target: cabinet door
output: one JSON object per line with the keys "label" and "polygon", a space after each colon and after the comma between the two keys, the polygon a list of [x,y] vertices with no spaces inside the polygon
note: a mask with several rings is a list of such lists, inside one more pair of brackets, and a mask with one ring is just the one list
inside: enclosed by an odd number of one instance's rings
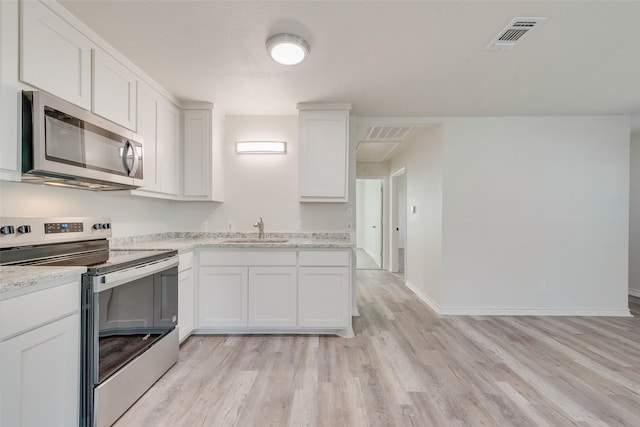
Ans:
{"label": "cabinet door", "polygon": [[184,125],[183,188],[183,195],[186,197],[207,198],[210,196],[212,159],[211,154],[211,112],[206,110],[183,110]]}
{"label": "cabinet door", "polygon": [[193,269],[179,271],[178,296],[178,305],[179,303],[178,316],[179,341],[183,341],[194,330],[194,284]]}
{"label": "cabinet door", "polygon": [[157,120],[157,94],[152,88],[142,82],[138,82],[137,95],[137,133],[143,137],[143,165],[144,185],[143,190],[154,191],[160,191],[160,185],[157,174],[158,173],[157,164],[157,130],[156,126]]}
{"label": "cabinet door", "polygon": [[299,267],[298,322],[299,327],[336,328],[345,328],[349,326],[349,267]]}
{"label": "cabinet door", "polygon": [[166,194],[177,195],[179,191],[179,127],[179,112],[177,108],[167,101],[163,99],[159,99],[157,105],[157,168],[156,175],[160,185],[160,191]]}
{"label": "cabinet door", "polygon": [[21,7],[20,80],[89,110],[91,106],[91,58],[92,44],[88,39],[45,5],[37,1],[21,1]]}
{"label": "cabinet door", "polygon": [[78,314],[74,314],[30,331],[0,343],[1,364],[0,397],[1,414],[0,425],[7,426],[73,426],[79,424],[79,375],[80,369],[79,352],[79,334],[80,320]]}
{"label": "cabinet door", "polygon": [[177,195],[179,190],[179,140],[180,118],[178,109],[150,86],[142,82],[138,82],[137,95],[137,133],[143,137],[143,154],[144,186],[133,194],[153,197],[170,198]]}
{"label": "cabinet door", "polygon": [[19,46],[16,42],[19,38],[19,6],[17,2],[0,1],[0,115],[2,122],[0,126],[0,179],[4,180],[21,181],[21,154],[20,145],[21,127],[19,121],[18,107],[21,103],[21,92],[15,83],[19,80]]}
{"label": "cabinet door", "polygon": [[199,271],[198,292],[198,328],[217,327],[247,327],[247,309],[248,269],[244,267],[201,267]]}
{"label": "cabinet door", "polygon": [[348,169],[348,131],[349,111],[340,111],[304,110],[299,112],[299,188],[301,201],[347,201]]}
{"label": "cabinet door", "polygon": [[249,302],[248,323],[249,327],[295,327],[297,322],[296,316],[297,296],[296,267],[249,267]]}
{"label": "cabinet door", "polygon": [[101,50],[93,50],[93,112],[97,114],[132,130],[136,131],[136,76],[122,64]]}

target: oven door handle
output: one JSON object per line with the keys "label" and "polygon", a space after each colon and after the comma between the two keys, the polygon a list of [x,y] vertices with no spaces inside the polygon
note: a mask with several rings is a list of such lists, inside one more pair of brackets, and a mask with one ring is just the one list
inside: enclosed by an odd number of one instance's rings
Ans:
{"label": "oven door handle", "polygon": [[124,270],[106,274],[102,276],[97,276],[98,282],[92,292],[97,293],[141,278],[155,274],[174,267],[178,267],[178,258],[174,256],[168,259],[153,263],[148,265],[140,266]]}

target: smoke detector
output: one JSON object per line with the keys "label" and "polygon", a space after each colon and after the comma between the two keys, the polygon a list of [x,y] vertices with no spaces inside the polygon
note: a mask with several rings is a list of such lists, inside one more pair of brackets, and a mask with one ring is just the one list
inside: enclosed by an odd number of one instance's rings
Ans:
{"label": "smoke detector", "polygon": [[496,49],[501,50],[506,50],[514,48],[518,44],[530,33],[546,20],[546,17],[516,17],[484,48],[490,50]]}

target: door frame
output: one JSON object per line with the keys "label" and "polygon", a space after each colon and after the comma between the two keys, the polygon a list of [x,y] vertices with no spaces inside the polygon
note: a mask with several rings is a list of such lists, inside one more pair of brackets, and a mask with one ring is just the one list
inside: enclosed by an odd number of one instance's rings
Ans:
{"label": "door frame", "polygon": [[[391,173],[390,178],[391,176],[390,215],[390,225],[388,229],[389,235],[389,271],[392,272],[399,272],[398,250],[399,234],[397,230],[398,226],[399,212],[399,204],[398,197],[399,191],[397,187],[398,179],[403,176],[405,184],[404,183],[405,202],[407,190],[406,183],[406,167],[403,167]],[[401,232],[403,233],[405,245],[405,252],[404,257],[405,263],[404,270],[406,275],[407,246],[406,242],[407,232],[406,228],[407,220],[406,218],[407,214],[405,206],[405,227]]]}

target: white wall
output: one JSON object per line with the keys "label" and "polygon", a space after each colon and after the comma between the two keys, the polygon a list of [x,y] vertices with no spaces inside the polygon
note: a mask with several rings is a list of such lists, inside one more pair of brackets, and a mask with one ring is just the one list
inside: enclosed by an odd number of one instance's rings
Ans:
{"label": "white wall", "polygon": [[0,216],[108,216],[112,217],[113,237],[119,237],[171,231],[175,231],[180,220],[176,202],[130,196],[128,192],[124,191],[102,193],[83,190],[32,184],[0,181]]}
{"label": "white wall", "polygon": [[[472,313],[627,314],[629,221],[629,119],[622,117],[540,117],[536,118],[475,118],[448,120],[444,130],[442,307],[442,313]],[[541,280],[545,291],[539,291]]]}
{"label": "white wall", "polygon": [[631,151],[630,192],[630,234],[629,257],[629,293],[640,298],[640,131],[631,135]]}
{"label": "white wall", "polygon": [[396,154],[391,162],[391,173],[406,167],[406,206],[416,206],[416,214],[407,211],[406,233],[405,276],[407,283],[413,290],[436,306],[440,303],[441,296],[442,228],[442,170],[443,126],[435,126],[428,129],[411,141],[403,143],[404,147]]}

